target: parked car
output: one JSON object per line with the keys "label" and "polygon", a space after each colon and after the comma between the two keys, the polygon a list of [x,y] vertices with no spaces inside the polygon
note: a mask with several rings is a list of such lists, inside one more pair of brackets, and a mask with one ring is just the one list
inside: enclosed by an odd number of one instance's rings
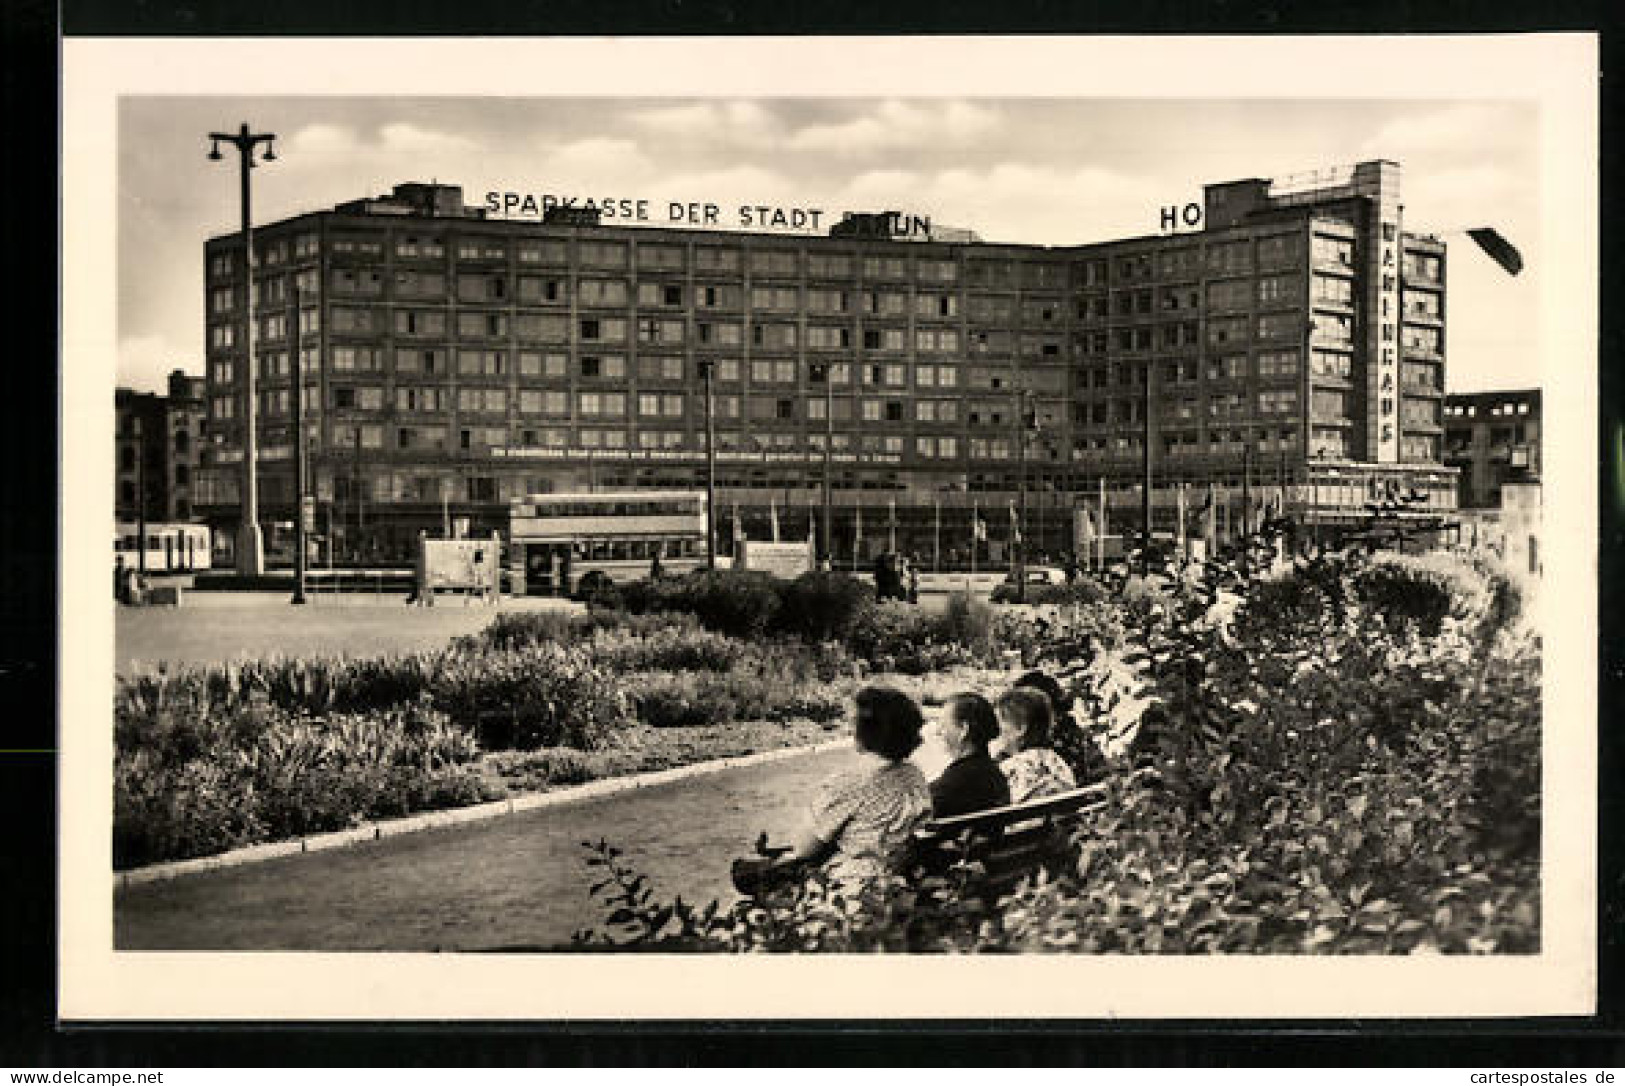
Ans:
{"label": "parked car", "polygon": [[[1066,584],[1065,572],[1057,567],[1040,566],[1029,566],[1026,570],[1026,584],[1029,586]],[[993,603],[1015,602],[1018,594],[1018,583],[1013,572],[994,588],[990,598]]]}

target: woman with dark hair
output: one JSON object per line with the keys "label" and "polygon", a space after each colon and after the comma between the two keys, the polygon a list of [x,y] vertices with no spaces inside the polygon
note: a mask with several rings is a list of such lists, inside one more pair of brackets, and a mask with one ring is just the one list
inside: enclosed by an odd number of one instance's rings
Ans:
{"label": "woman with dark hair", "polygon": [[947,700],[939,729],[945,746],[953,760],[930,786],[934,817],[945,818],[1006,805],[1010,802],[1010,791],[1005,777],[989,753],[989,744],[999,735],[1000,729],[994,706],[982,695],[968,692],[954,695]]}
{"label": "woman with dark hair", "polygon": [[785,856],[775,866],[820,863],[833,881],[862,883],[902,871],[912,833],[931,813],[931,796],[922,772],[907,759],[920,745],[924,720],[919,708],[907,694],[889,687],[867,686],[855,696],[854,739],[863,761],[858,768],[828,780],[812,804],[808,821]]}
{"label": "woman with dark hair", "polygon": [[1046,695],[1028,687],[1016,687],[1002,695],[996,704],[1001,729],[996,749],[1002,770],[1010,787],[1011,802],[1017,804],[1030,800],[1069,791],[1077,787],[1075,775],[1065,761],[1048,745],[1053,724],[1053,712],[1050,700]]}
{"label": "woman with dark hair", "polygon": [[1024,688],[1042,692],[1051,703],[1053,725],[1048,740],[1050,746],[1072,770],[1076,780],[1084,783],[1103,779],[1108,774],[1108,762],[1093,737],[1073,719],[1074,699],[1056,678],[1042,670],[1032,670],[1019,677],[1013,686],[1018,689]]}

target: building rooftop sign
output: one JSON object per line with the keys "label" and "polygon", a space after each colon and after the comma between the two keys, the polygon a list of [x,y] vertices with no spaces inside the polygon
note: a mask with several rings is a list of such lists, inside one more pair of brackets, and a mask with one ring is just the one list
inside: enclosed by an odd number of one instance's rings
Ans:
{"label": "building rooftop sign", "polygon": [[633,196],[584,197],[549,193],[491,190],[485,192],[482,210],[486,217],[510,220],[536,220],[555,225],[652,225],[814,234],[827,230],[830,236],[877,240],[973,242],[980,239],[971,231],[948,228],[934,229],[930,217],[896,211],[843,213],[839,221],[831,224],[831,214],[817,207],[746,203],[726,206],[713,201],[684,201]]}

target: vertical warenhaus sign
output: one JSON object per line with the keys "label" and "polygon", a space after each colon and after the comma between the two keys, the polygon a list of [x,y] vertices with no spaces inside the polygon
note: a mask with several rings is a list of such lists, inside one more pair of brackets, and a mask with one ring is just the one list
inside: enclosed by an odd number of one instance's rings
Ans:
{"label": "vertical warenhaus sign", "polygon": [[1397,166],[1387,162],[1372,164],[1385,174],[1392,169],[1395,176],[1382,178],[1367,226],[1366,249],[1370,263],[1367,315],[1368,405],[1367,445],[1372,462],[1393,463],[1400,459],[1399,410],[1400,277],[1401,221],[1403,206],[1399,201]]}

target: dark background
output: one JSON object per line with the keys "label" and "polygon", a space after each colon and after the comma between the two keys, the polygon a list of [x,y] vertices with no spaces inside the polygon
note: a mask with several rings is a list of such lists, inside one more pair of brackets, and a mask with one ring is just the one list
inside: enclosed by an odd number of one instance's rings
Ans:
{"label": "dark background", "polygon": [[[1621,840],[1625,761],[1612,711],[1625,676],[1620,557],[1625,537],[1619,314],[1608,302],[1622,295],[1616,241],[1618,221],[1618,89],[1605,75],[1601,85],[1603,129],[1600,387],[1600,797],[1599,945],[1602,1013],[1592,1018],[1492,1022],[1148,1023],[887,1023],[462,1026],[60,1026],[55,1007],[55,759],[48,754],[0,754],[0,801],[7,844],[0,856],[0,1066],[629,1065],[1170,1065],[1373,1064],[1500,1067],[1625,1067],[1625,1019],[1621,1012],[1621,947],[1625,940],[1625,853]],[[57,280],[57,162],[57,35],[657,35],[1069,33],[1202,34],[1601,32],[1603,73],[1621,71],[1617,4],[1577,2],[1419,4],[1389,0],[1290,2],[911,2],[891,4],[788,0],[773,4],[671,1],[646,3],[401,0],[397,2],[104,0],[8,0],[0,9],[0,105],[8,180],[1,247],[12,297],[5,373],[13,409],[1,430],[11,448],[0,482],[0,749],[45,751],[55,746],[57,323],[38,297]]]}

